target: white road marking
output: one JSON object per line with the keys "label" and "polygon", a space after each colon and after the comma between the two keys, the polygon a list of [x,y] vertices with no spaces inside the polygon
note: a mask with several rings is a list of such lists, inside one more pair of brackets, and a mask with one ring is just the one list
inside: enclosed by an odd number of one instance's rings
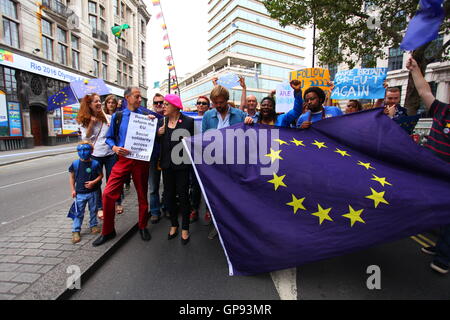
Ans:
{"label": "white road marking", "polygon": [[41,177],[33,179],[20,182],[7,185],[3,186],[0,187],[0,190],[3,189],[14,186],[22,184],[39,180],[44,179],[50,177],[57,176],[55,175],[67,174],[67,171],[65,171],[63,172],[57,173]]}
{"label": "white road marking", "polygon": [[277,290],[281,300],[297,300],[298,296],[297,295],[297,277],[296,279],[297,272],[297,268],[292,268],[290,269],[281,270],[270,273],[275,286]]}
{"label": "white road marking", "polygon": [[22,219],[27,218],[40,212],[45,211],[53,207],[58,206],[70,201],[72,201],[74,200],[70,198],[65,200],[51,205],[42,209],[35,211],[27,215],[25,215],[10,221],[4,222],[1,223],[2,226],[5,225],[18,221]]}
{"label": "white road marking", "polygon": [[10,157],[28,155],[35,154],[52,152],[57,151],[61,151],[74,150],[74,149],[73,145],[72,147],[68,147],[55,149],[51,149],[38,151],[29,152],[12,154],[6,155],[1,155],[0,158],[6,158]]}

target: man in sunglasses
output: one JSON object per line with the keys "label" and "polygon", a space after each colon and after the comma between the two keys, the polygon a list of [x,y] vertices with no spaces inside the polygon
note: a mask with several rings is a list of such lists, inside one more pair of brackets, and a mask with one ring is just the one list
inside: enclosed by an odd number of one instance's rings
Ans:
{"label": "man in sunglasses", "polygon": [[[150,221],[153,225],[154,224],[158,223],[161,217],[161,210],[164,206],[162,203],[162,199],[160,199],[159,190],[161,179],[161,171],[158,164],[159,158],[160,148],[159,144],[156,139],[154,150],[151,157],[149,173],[149,192],[150,214],[151,214]],[[157,92],[153,98],[153,110],[155,115],[158,119],[163,117],[163,108],[164,96],[158,93]]]}

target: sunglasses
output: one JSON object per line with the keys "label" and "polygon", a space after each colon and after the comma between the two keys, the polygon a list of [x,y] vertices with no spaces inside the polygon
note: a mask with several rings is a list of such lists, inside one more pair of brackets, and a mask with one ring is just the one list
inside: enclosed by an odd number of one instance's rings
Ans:
{"label": "sunglasses", "polygon": [[201,105],[205,106],[210,105],[206,102],[197,102],[197,105]]}
{"label": "sunglasses", "polygon": [[154,100],[153,104],[156,105],[163,105],[163,101],[159,101],[155,102]]}

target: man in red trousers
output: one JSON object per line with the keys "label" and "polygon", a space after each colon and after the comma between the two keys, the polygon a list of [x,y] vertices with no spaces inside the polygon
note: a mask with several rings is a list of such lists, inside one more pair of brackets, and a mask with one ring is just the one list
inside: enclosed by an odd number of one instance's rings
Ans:
{"label": "man in red trousers", "polygon": [[151,236],[147,228],[148,219],[149,219],[147,194],[148,190],[149,162],[126,158],[131,152],[124,148],[128,125],[131,113],[144,114],[143,108],[139,109],[142,101],[141,93],[139,88],[126,88],[124,96],[127,101],[127,108],[122,111],[118,111],[112,116],[111,123],[107,136],[106,142],[117,155],[118,159],[112,170],[105,189],[103,193],[103,199],[104,221],[101,236],[93,242],[93,246],[98,246],[103,244],[117,235],[114,228],[115,208],[115,203],[120,197],[127,175],[131,173],[132,177],[137,193],[139,205],[139,230],[141,237],[144,241],[149,241]]}

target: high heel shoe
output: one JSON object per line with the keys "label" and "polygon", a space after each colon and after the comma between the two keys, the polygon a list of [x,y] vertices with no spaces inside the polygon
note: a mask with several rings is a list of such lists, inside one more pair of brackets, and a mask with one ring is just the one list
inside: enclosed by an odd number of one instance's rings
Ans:
{"label": "high heel shoe", "polygon": [[168,236],[168,240],[170,240],[176,238],[178,235],[178,230],[173,234],[171,235],[169,232]]}
{"label": "high heel shoe", "polygon": [[190,237],[190,235],[187,239],[183,239],[183,237],[181,237],[181,241],[182,245],[187,245],[189,243]]}

